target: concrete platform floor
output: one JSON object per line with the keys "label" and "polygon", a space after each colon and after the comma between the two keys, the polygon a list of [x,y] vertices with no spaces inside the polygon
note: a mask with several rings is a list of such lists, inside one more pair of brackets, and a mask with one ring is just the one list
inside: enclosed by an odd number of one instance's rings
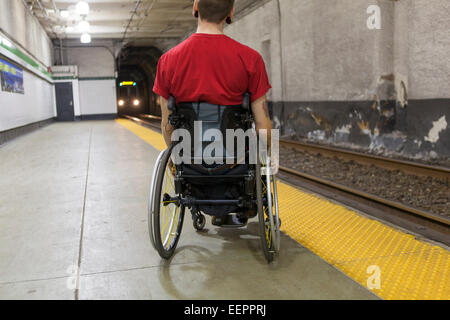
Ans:
{"label": "concrete platform floor", "polygon": [[153,165],[159,152],[113,121],[90,122],[56,123],[10,142],[0,147],[0,299],[272,299],[376,299],[376,296],[287,236],[282,237],[282,251],[276,262],[270,265],[266,263],[261,250],[257,230],[257,220],[252,221],[245,230],[225,230],[208,225],[205,233],[195,233],[190,216],[186,217],[183,232],[176,255],[170,263],[162,261],[151,246],[147,229],[147,204],[150,178]]}

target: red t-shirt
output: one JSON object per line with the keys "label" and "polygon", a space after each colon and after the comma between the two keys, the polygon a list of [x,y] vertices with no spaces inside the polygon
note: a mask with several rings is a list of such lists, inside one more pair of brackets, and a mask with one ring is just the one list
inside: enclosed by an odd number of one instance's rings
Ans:
{"label": "red t-shirt", "polygon": [[222,105],[241,105],[244,93],[249,92],[254,101],[266,94],[271,87],[269,83],[264,62],[260,54],[256,51],[224,35],[201,34],[196,33],[163,55],[159,60],[153,92],[167,99],[172,94],[178,103],[183,102],[205,102]]}

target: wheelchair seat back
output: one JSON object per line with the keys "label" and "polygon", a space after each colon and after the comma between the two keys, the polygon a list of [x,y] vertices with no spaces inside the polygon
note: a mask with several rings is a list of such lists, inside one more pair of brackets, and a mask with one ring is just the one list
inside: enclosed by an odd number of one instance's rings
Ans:
{"label": "wheelchair seat back", "polygon": [[[227,130],[236,130],[241,129],[245,132],[252,127],[253,120],[250,110],[250,99],[247,94],[242,105],[229,106],[217,105],[204,102],[182,103],[175,105],[174,99],[169,100],[169,109],[173,112],[168,121],[177,129],[185,129],[189,132],[191,139],[191,164],[195,164],[202,163],[201,167],[208,169],[221,168],[221,164],[232,163],[237,163],[243,159],[237,159],[238,152],[237,151],[238,146],[235,139],[234,150],[227,150]],[[204,152],[206,147],[214,141],[222,146],[222,155],[216,155],[212,150],[210,158],[204,156]],[[207,133],[211,133],[211,128],[220,132],[220,141],[213,140]],[[195,126],[195,122],[202,123],[199,125]],[[198,155],[201,155],[201,159],[197,159]],[[200,132],[195,132],[196,127]],[[219,136],[214,135],[214,140]]]}

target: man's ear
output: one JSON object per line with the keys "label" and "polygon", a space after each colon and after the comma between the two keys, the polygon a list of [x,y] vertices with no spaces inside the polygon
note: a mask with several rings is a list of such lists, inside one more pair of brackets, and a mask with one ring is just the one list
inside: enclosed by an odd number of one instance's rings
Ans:
{"label": "man's ear", "polygon": [[193,5],[193,9],[192,14],[195,18],[198,18],[198,0],[195,0]]}
{"label": "man's ear", "polygon": [[233,6],[232,10],[229,15],[226,19],[227,20],[225,20],[227,24],[232,24],[234,15],[235,13],[235,7]]}
{"label": "man's ear", "polygon": [[235,13],[235,8],[234,5],[230,13],[226,19],[225,22],[228,24],[232,24],[234,15]]}

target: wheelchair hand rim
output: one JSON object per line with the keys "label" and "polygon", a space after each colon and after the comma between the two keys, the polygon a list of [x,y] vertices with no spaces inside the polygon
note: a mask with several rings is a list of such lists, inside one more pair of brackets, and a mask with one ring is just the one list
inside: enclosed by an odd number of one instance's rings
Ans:
{"label": "wheelchair hand rim", "polygon": [[155,195],[156,181],[158,177],[159,169],[161,165],[161,162],[163,157],[169,149],[166,149],[160,153],[155,164],[154,170],[153,171],[151,183],[150,187],[150,191],[148,211],[148,224],[149,234],[152,245],[155,250],[157,250],[154,236],[155,237],[154,233],[155,231],[153,226],[154,208],[155,198],[154,200]]}

